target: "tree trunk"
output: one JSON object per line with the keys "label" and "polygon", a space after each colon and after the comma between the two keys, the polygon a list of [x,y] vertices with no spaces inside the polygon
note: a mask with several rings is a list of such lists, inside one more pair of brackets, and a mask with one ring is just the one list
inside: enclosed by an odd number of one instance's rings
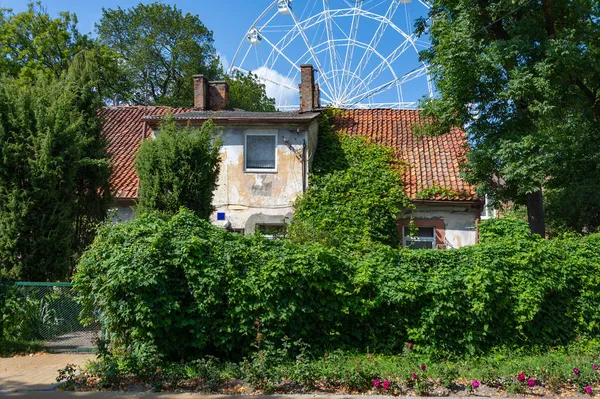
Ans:
{"label": "tree trunk", "polygon": [[538,234],[542,237],[545,237],[545,228],[544,209],[542,192],[541,188],[537,192],[528,194],[527,199],[527,207],[528,221],[530,228],[531,234]]}

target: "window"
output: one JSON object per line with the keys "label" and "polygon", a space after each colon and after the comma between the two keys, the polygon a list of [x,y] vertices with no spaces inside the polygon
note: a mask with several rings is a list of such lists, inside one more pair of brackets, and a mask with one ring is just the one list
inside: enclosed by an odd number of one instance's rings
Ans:
{"label": "window", "polygon": [[260,233],[264,236],[271,239],[277,239],[284,238],[286,234],[287,230],[287,225],[283,224],[255,224],[255,232]]}
{"label": "window", "polygon": [[414,249],[436,249],[436,236],[435,227],[418,227],[418,236],[410,236],[410,226],[403,226],[403,246],[407,248]]}
{"label": "window", "polygon": [[276,170],[276,157],[277,137],[275,133],[271,134],[267,133],[251,133],[246,134],[245,157],[245,169],[252,171],[272,171]]}
{"label": "window", "polygon": [[486,194],[485,198],[485,202],[481,215],[481,219],[483,220],[497,217],[497,212],[494,208],[492,203],[488,198]]}

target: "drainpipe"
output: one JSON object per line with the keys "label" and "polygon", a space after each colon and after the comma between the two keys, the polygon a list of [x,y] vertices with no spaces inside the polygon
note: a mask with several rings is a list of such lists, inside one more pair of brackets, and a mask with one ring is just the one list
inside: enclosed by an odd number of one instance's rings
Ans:
{"label": "drainpipe", "polygon": [[307,164],[307,150],[306,139],[303,140],[302,157],[302,173],[303,189],[303,193],[306,193],[307,187],[307,169],[308,165]]}

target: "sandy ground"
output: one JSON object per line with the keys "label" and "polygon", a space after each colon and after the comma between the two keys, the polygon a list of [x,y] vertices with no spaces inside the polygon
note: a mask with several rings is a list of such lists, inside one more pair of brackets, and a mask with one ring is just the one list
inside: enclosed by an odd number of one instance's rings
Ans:
{"label": "sandy ground", "polygon": [[5,396],[7,391],[19,390],[36,391],[53,389],[57,385],[56,378],[58,375],[58,370],[64,368],[67,364],[84,365],[87,361],[96,357],[94,353],[87,353],[77,354],[73,353],[53,354],[41,353],[36,354],[6,358],[0,358],[0,397]]}

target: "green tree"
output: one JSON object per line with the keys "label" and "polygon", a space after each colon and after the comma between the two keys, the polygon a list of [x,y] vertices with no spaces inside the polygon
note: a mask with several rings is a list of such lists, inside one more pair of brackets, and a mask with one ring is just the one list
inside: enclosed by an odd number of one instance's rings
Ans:
{"label": "green tree", "polygon": [[122,101],[134,104],[147,104],[192,107],[194,103],[193,96],[193,74],[204,74],[209,80],[226,79],[230,86],[230,109],[239,108],[248,111],[275,111],[275,100],[266,96],[265,87],[254,75],[238,73],[232,77],[225,75],[214,47],[213,33],[205,27],[197,15],[186,13],[176,7],[155,2],[147,5],[141,4],[129,9],[103,9],[103,15],[96,27],[100,41],[118,53],[127,81],[121,96]]}
{"label": "green tree", "polygon": [[103,9],[102,16],[96,27],[100,42],[115,50],[119,55],[130,86],[123,100],[135,104],[146,104],[180,106],[184,107],[193,105],[193,84],[192,75],[197,74],[204,74],[210,79],[219,78],[221,69],[214,45],[213,34],[200,20],[197,15],[185,14],[175,6],[155,2],[147,5],[141,3],[129,9]]}
{"label": "green tree", "polygon": [[364,245],[368,248],[374,241],[393,246],[398,246],[399,240],[397,221],[403,210],[412,207],[403,189],[402,174],[403,166],[397,159],[392,148],[373,143],[362,137],[354,137],[332,131],[330,120],[333,110],[322,115],[319,130],[319,141],[313,165],[313,172],[310,178],[310,186],[305,194],[298,198],[295,205],[295,213],[288,231],[290,238],[297,242],[318,242],[337,247],[349,245]]}
{"label": "green tree", "polygon": [[587,121],[582,122],[581,117],[566,119],[555,126],[554,131],[559,132],[556,136],[559,141],[555,146],[561,150],[554,154],[550,167],[550,177],[545,184],[545,198],[548,221],[548,231],[553,235],[563,232],[574,231],[580,233],[592,233],[600,230],[600,179],[600,129],[598,124]]}
{"label": "green tree", "polygon": [[28,80],[32,85],[38,74],[42,73],[50,78],[60,78],[63,73],[67,71],[75,56],[82,51],[86,50],[88,59],[93,58],[93,64],[96,70],[95,74],[95,83],[103,98],[109,101],[126,87],[123,75],[118,65],[118,54],[77,31],[77,15],[67,12],[61,12],[57,18],[52,18],[40,3],[29,3],[27,11],[16,14],[9,9],[0,9],[0,65],[2,72],[9,76]]}
{"label": "green tree", "polygon": [[136,165],[137,172],[140,179],[140,199],[138,203],[138,211],[145,212],[156,210],[169,214],[175,214],[182,206],[194,211],[201,218],[208,219],[213,211],[212,200],[219,172],[221,139],[215,136],[215,125],[210,121],[203,124],[201,128],[197,129],[179,127],[171,116],[163,121],[157,138],[153,140],[148,140],[143,143],[138,154]]}
{"label": "green tree", "polygon": [[84,51],[74,57],[71,67],[58,78],[48,77],[39,71],[33,85],[29,79],[6,78],[0,81],[0,255],[1,275],[6,278],[39,281],[53,281],[68,279],[79,255],[93,237],[92,231],[104,219],[111,200],[108,182],[110,171],[97,112],[102,103],[96,87],[94,57],[87,58]]}
{"label": "green tree", "polygon": [[245,75],[238,71],[232,76],[225,76],[230,88],[230,96],[229,109],[242,109],[247,111],[262,112],[272,112],[276,111],[274,99],[267,96],[265,89],[265,85],[261,83],[257,76],[251,73]]}
{"label": "green tree", "polygon": [[421,55],[431,65],[433,77],[440,96],[424,103],[425,113],[437,119],[425,131],[429,133],[444,133],[452,126],[465,126],[474,149],[468,155],[465,171],[467,180],[478,185],[479,191],[502,203],[511,202],[526,205],[531,231],[544,236],[545,228],[542,188],[554,180],[558,185],[561,174],[576,167],[565,146],[574,140],[576,147],[588,154],[598,151],[597,146],[582,145],[579,127],[586,126],[597,130],[600,116],[600,8],[597,0],[584,0],[573,2],[550,0],[533,1],[525,0],[472,1],[468,0],[434,0],[429,19],[418,22],[418,29],[422,32],[429,25],[432,47]]}

